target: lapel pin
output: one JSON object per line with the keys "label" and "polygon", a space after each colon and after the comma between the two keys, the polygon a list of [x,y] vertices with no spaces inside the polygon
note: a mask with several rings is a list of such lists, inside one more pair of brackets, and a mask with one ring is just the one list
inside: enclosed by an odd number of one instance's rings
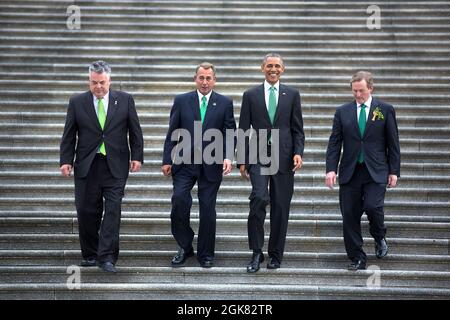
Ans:
{"label": "lapel pin", "polygon": [[215,102],[211,105],[216,106],[216,102]]}
{"label": "lapel pin", "polygon": [[117,100],[115,100],[114,105],[117,105]]}
{"label": "lapel pin", "polygon": [[285,91],[284,93],[283,91],[282,95],[286,95]]}

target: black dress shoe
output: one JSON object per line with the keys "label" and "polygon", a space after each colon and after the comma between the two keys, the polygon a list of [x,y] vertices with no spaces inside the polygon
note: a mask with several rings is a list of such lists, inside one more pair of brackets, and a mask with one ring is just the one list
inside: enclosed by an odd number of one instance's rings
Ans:
{"label": "black dress shoe", "polygon": [[89,267],[96,266],[97,264],[97,260],[94,258],[90,258],[86,259],[83,259],[80,264],[80,266],[85,267]]}
{"label": "black dress shoe", "polygon": [[269,257],[269,260],[267,265],[267,269],[276,269],[280,268],[280,263],[277,259],[273,257]]}
{"label": "black dress shoe", "polygon": [[366,262],[361,260],[357,260],[355,261],[354,261],[348,266],[348,270],[356,271],[357,270],[362,270],[366,269]]}
{"label": "black dress shoe", "polygon": [[386,240],[384,238],[377,242],[375,244],[375,249],[376,257],[380,259],[387,255],[388,251],[388,248]]}
{"label": "black dress shoe", "polygon": [[252,258],[252,259],[248,265],[247,266],[247,272],[249,273],[253,273],[257,272],[260,268],[260,263],[264,261],[264,257],[263,253],[253,253]]}
{"label": "black dress shoe", "polygon": [[214,264],[213,260],[204,260],[200,262],[200,266],[203,268],[210,268],[214,266]]}
{"label": "black dress shoe", "polygon": [[190,250],[186,252],[183,248],[180,248],[177,254],[172,258],[171,262],[172,266],[179,266],[185,263],[186,259],[189,257],[193,256],[194,254],[194,253],[192,246]]}
{"label": "black dress shoe", "polygon": [[117,271],[113,263],[111,262],[104,262],[105,263],[101,263],[99,266],[103,271],[112,273],[116,273]]}

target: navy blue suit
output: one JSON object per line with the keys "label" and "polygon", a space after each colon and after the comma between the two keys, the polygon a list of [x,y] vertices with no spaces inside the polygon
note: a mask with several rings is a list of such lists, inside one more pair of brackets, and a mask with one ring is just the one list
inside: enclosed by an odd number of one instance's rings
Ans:
{"label": "navy blue suit", "polygon": [[[352,260],[366,260],[366,255],[362,249],[363,243],[360,225],[361,217],[364,211],[369,220],[371,234],[377,242],[386,236],[386,229],[384,222],[384,198],[389,175],[400,176],[400,149],[397,123],[393,106],[373,97],[369,111],[365,131],[361,138],[358,126],[356,101],[348,103],[337,108],[334,118],[332,132],[330,136],[326,156],[326,173],[332,171],[337,172],[339,160],[340,161],[338,177],[340,186],[339,194],[341,212],[343,216],[344,240],[348,257]],[[385,119],[374,118],[374,110],[378,107]],[[357,164],[358,155],[362,150],[364,154],[364,164]],[[341,147],[343,147],[342,158],[341,155]]]}
{"label": "navy blue suit", "polygon": [[[209,129],[219,130],[223,136],[222,152],[224,156],[219,159],[219,163],[207,164],[202,157],[200,163],[194,163],[194,153],[205,149],[211,142],[203,142],[199,144],[194,141],[194,121],[201,121],[198,95],[196,90],[175,97],[170,116],[169,128],[164,145],[163,160],[163,165],[172,165],[173,193],[172,199],[171,224],[172,233],[179,246],[187,251],[191,249],[194,232],[190,226],[190,211],[192,203],[191,191],[196,182],[198,186],[199,212],[199,225],[197,247],[197,257],[199,261],[214,259],[216,220],[216,212],[215,208],[217,195],[222,179],[223,161],[227,154],[226,129],[236,130],[232,100],[213,91],[210,96],[204,121],[201,127],[202,134]],[[178,129],[186,129],[190,134],[191,140],[187,148],[172,158],[172,150],[179,152],[177,145],[181,140],[171,141],[172,133]],[[191,163],[176,163],[178,156],[187,156]],[[234,139],[233,144],[229,147],[229,159],[232,160],[234,149]]]}

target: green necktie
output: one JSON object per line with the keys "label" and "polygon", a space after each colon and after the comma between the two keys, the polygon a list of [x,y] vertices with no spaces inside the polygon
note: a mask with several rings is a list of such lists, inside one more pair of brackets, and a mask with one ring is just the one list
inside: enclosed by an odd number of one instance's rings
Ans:
{"label": "green necktie", "polygon": [[[98,117],[99,123],[103,131],[106,119],[106,116],[103,104],[103,99],[98,99]],[[100,153],[106,156],[106,151],[104,142],[102,142],[99,149]]]}
{"label": "green necktie", "polygon": [[203,96],[202,99],[202,101],[200,109],[201,118],[202,124],[203,122],[205,117],[207,106],[207,100],[206,96]]}
{"label": "green necktie", "polygon": [[[359,114],[358,124],[361,138],[363,138],[366,126],[366,114],[365,109],[366,107],[363,103],[361,106],[360,116]],[[363,163],[364,161],[364,154],[362,149],[358,157],[358,163]]]}
{"label": "green necktie", "polygon": [[270,90],[269,99],[269,106],[268,111],[270,120],[273,125],[274,121],[277,106],[276,99],[276,92],[275,94],[276,88],[273,86],[271,86],[269,90]]}

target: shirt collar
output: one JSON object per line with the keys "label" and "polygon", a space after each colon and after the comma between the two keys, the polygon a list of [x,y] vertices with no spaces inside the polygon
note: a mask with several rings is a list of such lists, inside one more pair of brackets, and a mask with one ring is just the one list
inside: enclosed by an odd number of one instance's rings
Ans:
{"label": "shirt collar", "polygon": [[[109,90],[102,99],[103,99],[104,103],[105,106],[105,104],[108,105],[105,103],[109,102]],[[95,105],[96,104],[97,104],[99,99],[94,95],[93,96]]]}
{"label": "shirt collar", "polygon": [[[368,108],[370,108],[372,100],[372,96],[370,95],[368,99],[364,102],[364,105]],[[357,107],[358,108],[360,108],[361,104],[358,104],[356,101]]]}
{"label": "shirt collar", "polygon": [[[202,101],[202,97],[205,96],[197,90],[197,94],[200,102]],[[206,97],[207,101],[208,103],[210,98],[210,97],[213,91],[212,89],[205,97]]]}
{"label": "shirt collar", "polygon": [[[264,88],[265,92],[269,91],[269,90],[272,85],[265,80],[264,83]],[[279,92],[279,89],[280,81],[277,81],[277,82],[274,86],[276,90],[276,92]]]}

